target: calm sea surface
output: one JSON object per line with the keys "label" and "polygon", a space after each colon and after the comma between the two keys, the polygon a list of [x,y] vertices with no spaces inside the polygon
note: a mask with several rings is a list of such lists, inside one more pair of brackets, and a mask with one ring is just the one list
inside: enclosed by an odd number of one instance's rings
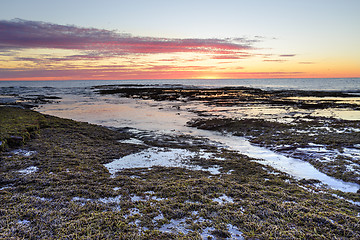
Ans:
{"label": "calm sea surface", "polygon": [[212,87],[237,86],[242,86],[258,88],[265,90],[284,90],[288,89],[295,90],[319,90],[360,92],[360,78],[307,78],[305,79],[225,79],[199,80],[189,79],[167,80],[156,80],[158,79],[150,80],[84,80],[62,81],[0,81],[0,87],[52,87],[57,88],[70,87],[89,87],[99,85],[128,84],[141,84],[160,85],[164,84],[175,85],[179,84],[184,85]]}

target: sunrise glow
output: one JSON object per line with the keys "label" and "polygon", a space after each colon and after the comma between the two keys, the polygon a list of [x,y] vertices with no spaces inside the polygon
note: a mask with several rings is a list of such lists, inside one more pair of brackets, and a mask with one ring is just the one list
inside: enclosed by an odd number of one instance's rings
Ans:
{"label": "sunrise glow", "polygon": [[[216,4],[203,5],[205,11],[190,12],[188,16],[192,21],[185,20],[186,16],[178,13],[173,16],[166,13],[170,6],[163,5],[163,23],[155,12],[143,15],[148,30],[141,32],[139,23],[130,20],[134,15],[108,16],[113,19],[111,28],[99,27],[101,21],[94,23],[87,14],[93,3],[89,2],[86,8],[80,10],[78,15],[72,17],[73,21],[56,21],[52,18],[46,19],[43,11],[35,14],[11,12],[14,7],[9,0],[7,12],[6,3],[0,11],[1,15],[7,19],[0,19],[0,80],[73,80],[100,79],[111,80],[134,79],[201,79],[252,78],[329,78],[360,77],[360,33],[352,30],[359,17],[353,10],[360,5],[355,1],[326,7],[321,12],[317,12],[322,6],[312,3],[312,8],[307,9],[305,4],[279,5],[278,12],[287,12],[282,19],[274,13],[251,14],[245,9],[251,9],[256,5],[244,4],[240,7],[245,11],[237,14],[230,7]],[[213,17],[205,9],[219,8],[218,25],[212,21]],[[340,5],[343,14],[333,15],[332,11]],[[256,16],[256,21],[246,23],[246,17]],[[94,26],[82,24],[81,19],[88,19]],[[336,23],[330,27],[324,18]],[[239,7],[239,3],[231,1],[234,8]],[[133,6],[129,3],[120,6],[130,8]],[[297,24],[297,33],[290,24]],[[43,8],[52,8],[50,4],[44,4]],[[18,1],[27,6],[28,1]],[[65,0],[64,7],[71,3]],[[193,24],[198,24],[198,28],[193,29]],[[255,1],[263,3],[266,10],[265,1]],[[110,1],[118,7],[116,1]],[[199,21],[195,22],[195,17],[199,17]],[[234,29],[227,32],[222,29]],[[288,13],[293,13],[289,19]],[[155,33],[148,32],[152,29]],[[158,34],[163,30],[164,34]]]}

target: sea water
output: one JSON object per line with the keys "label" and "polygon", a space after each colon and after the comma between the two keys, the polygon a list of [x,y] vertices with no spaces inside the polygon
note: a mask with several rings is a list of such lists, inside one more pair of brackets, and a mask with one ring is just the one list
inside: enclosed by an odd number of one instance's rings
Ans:
{"label": "sea water", "polygon": [[208,87],[242,86],[255,88],[259,88],[265,90],[311,90],[334,91],[341,91],[360,92],[360,78],[281,78],[277,79],[175,79],[160,79],[138,80],[79,80],[57,81],[0,81],[0,87],[23,87],[23,89],[28,88],[44,87],[53,88],[83,88],[100,85],[134,84],[153,85],[182,85]]}

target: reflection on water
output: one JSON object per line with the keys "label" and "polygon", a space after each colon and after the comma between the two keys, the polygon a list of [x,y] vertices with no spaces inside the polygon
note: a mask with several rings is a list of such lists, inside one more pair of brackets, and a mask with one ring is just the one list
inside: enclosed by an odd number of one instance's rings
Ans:
{"label": "reflection on water", "polygon": [[57,104],[43,105],[37,110],[40,112],[61,117],[70,118],[79,121],[83,121],[110,127],[131,127],[146,130],[160,131],[166,133],[174,131],[172,130],[182,131],[184,126],[189,119],[196,116],[195,114],[175,109],[171,106],[161,105],[157,103],[151,103],[151,101],[145,101],[113,97],[100,97],[97,99],[84,98],[79,96],[75,99],[68,97],[64,97],[64,100]]}
{"label": "reflection on water", "polygon": [[311,113],[311,116],[320,117],[336,118],[346,120],[360,120],[360,110],[355,111],[351,109],[335,109],[332,108],[328,109],[320,109]]}
{"label": "reflection on water", "polygon": [[274,152],[265,148],[259,147],[253,145],[243,137],[231,136],[224,135],[219,133],[215,133],[201,130],[200,129],[197,135],[200,135],[209,138],[210,140],[217,141],[224,144],[230,148],[248,156],[254,158],[259,159],[257,162],[274,167],[274,168],[287,173],[298,179],[306,178],[304,179],[314,179],[318,180],[327,185],[331,188],[347,192],[356,192],[359,188],[359,184],[349,183],[330,177],[325,174],[320,172],[316,169],[309,163],[301,160],[288,157],[282,155]]}
{"label": "reflection on water", "polygon": [[318,102],[323,102],[321,103],[328,102],[333,102],[341,104],[353,104],[360,105],[360,97],[288,97],[283,99],[291,100],[295,100],[304,101],[309,103]]}
{"label": "reflection on water", "polygon": [[[265,105],[265,104],[249,105],[245,103],[240,105],[224,106],[205,105],[201,100],[185,102],[158,101],[123,98],[114,95],[106,96],[101,96],[93,93],[89,86],[104,84],[104,82],[88,81],[72,81],[70,82],[38,82],[34,83],[26,82],[20,87],[13,83],[0,83],[0,94],[6,96],[0,96],[3,102],[11,102],[9,95],[23,96],[42,95],[54,95],[62,98],[58,103],[41,105],[37,110],[43,113],[111,127],[129,127],[169,134],[186,134],[197,137],[204,137],[212,141],[216,141],[229,148],[255,158],[264,159],[261,162],[272,166],[299,178],[315,178],[327,184],[333,188],[352,192],[358,189],[358,185],[345,183],[327,176],[319,172],[306,162],[282,156],[266,149],[253,146],[246,139],[230,136],[226,136],[211,132],[187,127],[185,123],[194,118],[203,117],[252,118],[268,119],[272,121],[289,122],[299,117],[304,118],[312,116],[321,117],[332,117],[353,120],[360,120],[360,110],[355,111],[351,109],[300,109],[293,106]],[[278,89],[301,89],[301,86],[308,86],[310,90],[325,89],[320,80],[310,81],[313,85],[303,84],[309,80],[296,80],[292,81],[288,80],[268,81],[261,80],[257,81],[249,80],[239,81],[235,80],[217,81],[195,81],[197,86],[232,86],[242,86]],[[292,99],[302,101],[338,101],[342,103],[359,105],[359,96],[355,94],[353,98],[315,98],[311,97]],[[325,81],[328,85],[327,90],[359,90],[360,79],[353,79],[345,85],[329,84],[335,80]],[[136,84],[153,84],[158,81],[137,81]],[[117,84],[120,82],[108,81],[107,84]],[[174,82],[168,80],[170,84],[181,83],[181,81]],[[134,83],[130,81],[123,81],[120,83]],[[191,81],[186,80],[186,84],[192,84]],[[157,83],[167,83],[166,80]],[[319,83],[317,88],[315,83]]]}
{"label": "reflection on water", "polygon": [[220,172],[217,166],[208,168],[204,168],[198,165],[191,164],[191,159],[196,157],[199,158],[205,158],[213,157],[204,151],[194,152],[184,149],[174,149],[153,147],[145,150],[141,152],[129,155],[113,161],[104,165],[108,169],[110,173],[114,176],[116,172],[120,171],[124,169],[135,168],[151,168],[155,166],[172,167],[178,167],[185,168],[193,170],[199,170],[208,171],[213,174],[219,174]]}
{"label": "reflection on water", "polygon": [[297,178],[316,179],[326,184],[332,188],[348,192],[356,192],[359,188],[358,184],[347,183],[328,176],[320,172],[308,163],[300,160],[287,157],[264,148],[253,146],[244,138],[222,135],[218,133],[186,127],[186,122],[195,117],[198,117],[197,112],[227,116],[231,115],[235,116],[243,114],[254,117],[265,116],[271,117],[288,116],[294,117],[298,114],[312,114],[315,112],[299,112],[295,114],[288,109],[274,108],[266,108],[266,106],[260,106],[253,109],[247,106],[243,107],[230,107],[231,110],[227,111],[225,107],[212,107],[206,106],[199,102],[184,103],[180,104],[167,101],[156,102],[151,100],[142,100],[119,98],[116,96],[94,96],[90,97],[78,96],[75,98],[72,96],[63,96],[63,100],[60,103],[48,105],[44,105],[37,110],[43,113],[54,115],[111,127],[129,127],[169,134],[186,134],[197,137],[203,137],[217,142],[230,149],[238,151],[243,154],[259,159],[260,163],[267,164],[279,170],[287,173]]}

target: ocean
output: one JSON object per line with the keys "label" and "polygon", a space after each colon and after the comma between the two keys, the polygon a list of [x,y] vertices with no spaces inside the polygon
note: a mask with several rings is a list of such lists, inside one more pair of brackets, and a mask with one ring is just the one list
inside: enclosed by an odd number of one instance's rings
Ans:
{"label": "ocean", "polygon": [[66,87],[71,88],[88,87],[100,85],[134,84],[153,85],[185,85],[189,86],[212,87],[244,86],[246,87],[259,88],[265,90],[310,90],[333,91],[341,91],[360,92],[360,78],[282,78],[280,79],[180,79],[172,80],[168,79],[136,80],[80,80],[58,81],[0,81],[0,87],[46,87],[61,88]]}

